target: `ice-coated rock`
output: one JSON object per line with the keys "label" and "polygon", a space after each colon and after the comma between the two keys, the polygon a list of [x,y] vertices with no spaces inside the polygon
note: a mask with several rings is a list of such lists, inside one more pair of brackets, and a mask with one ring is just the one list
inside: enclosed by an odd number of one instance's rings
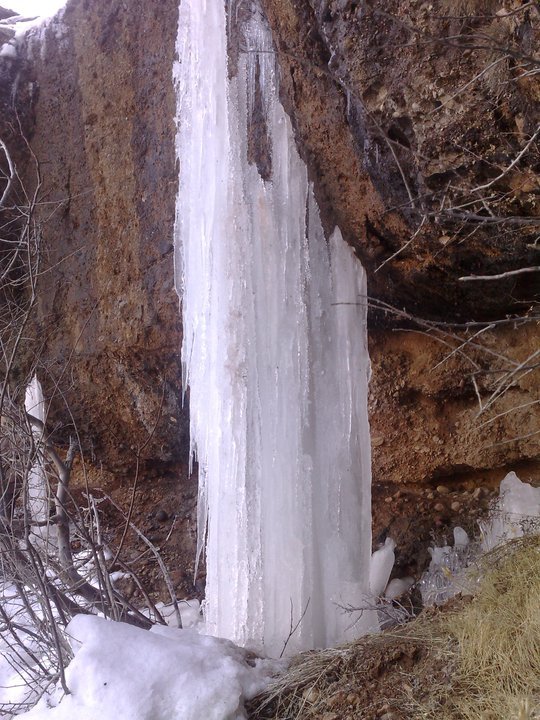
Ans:
{"label": "ice-coated rock", "polygon": [[513,538],[520,537],[527,533],[540,527],[540,489],[520,480],[515,472],[509,472],[500,483],[499,498],[487,520],[480,523],[482,538],[482,550],[488,551],[500,544]]}
{"label": "ice-coated rock", "polygon": [[453,531],[454,541],[454,547],[466,547],[469,543],[469,538],[467,533],[462,527],[456,526]]}
{"label": "ice-coated rock", "polygon": [[390,581],[386,587],[384,594],[385,598],[391,600],[395,600],[401,597],[410,590],[414,583],[414,578],[408,576],[403,578],[395,578]]}

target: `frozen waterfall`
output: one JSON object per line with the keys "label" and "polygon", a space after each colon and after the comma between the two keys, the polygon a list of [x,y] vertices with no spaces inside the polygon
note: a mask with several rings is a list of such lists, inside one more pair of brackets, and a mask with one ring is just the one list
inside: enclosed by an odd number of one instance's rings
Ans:
{"label": "frozen waterfall", "polygon": [[[184,336],[182,354],[190,400],[192,454],[199,462],[199,555],[206,546],[207,579],[205,616],[209,632],[279,656],[290,634],[285,653],[329,645],[359,635],[377,623],[372,611],[350,615],[343,608],[363,606],[368,589],[371,546],[370,451],[366,396],[369,367],[366,339],[365,278],[362,268],[337,228],[326,240],[306,168],[296,149],[291,124],[278,99],[275,58],[266,23],[255,5],[248,14],[242,2],[241,50],[232,68],[228,68],[225,0],[182,0],[174,76],[177,90],[177,153],[180,169],[175,231],[177,288],[182,300]],[[253,161],[253,124],[256,115],[264,167]]]}

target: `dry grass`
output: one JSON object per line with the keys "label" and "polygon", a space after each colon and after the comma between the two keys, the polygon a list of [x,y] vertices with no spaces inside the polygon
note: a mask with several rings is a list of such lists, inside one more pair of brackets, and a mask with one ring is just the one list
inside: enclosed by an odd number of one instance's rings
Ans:
{"label": "dry grass", "polygon": [[[391,631],[365,637],[340,647],[305,653],[294,659],[287,673],[278,677],[270,688],[251,703],[248,717],[254,720],[322,720],[377,720],[389,712],[392,720],[403,720],[411,718],[413,699],[420,687],[419,678],[425,674],[446,677],[448,663],[452,660],[443,647],[432,648],[433,628],[439,625],[440,610],[434,608],[426,612],[422,619],[418,619]],[[399,708],[406,708],[403,715]]]}
{"label": "dry grass", "polygon": [[452,680],[452,691],[448,700],[447,718],[501,720],[533,718],[540,717],[540,536],[535,535],[509,543],[486,556],[483,564],[486,571],[475,599],[459,612],[449,614],[445,622],[448,632],[456,641],[456,668]]}
{"label": "dry grass", "polygon": [[278,678],[273,686],[252,704],[249,717],[258,720],[268,719],[295,720],[330,718],[337,720],[369,720],[386,716],[395,720],[530,720],[540,718],[540,536],[536,535],[513,541],[485,556],[478,570],[481,580],[477,594],[471,601],[459,600],[443,609],[424,612],[419,618],[392,632],[364,638],[343,647],[303,654],[292,662],[289,672]]}

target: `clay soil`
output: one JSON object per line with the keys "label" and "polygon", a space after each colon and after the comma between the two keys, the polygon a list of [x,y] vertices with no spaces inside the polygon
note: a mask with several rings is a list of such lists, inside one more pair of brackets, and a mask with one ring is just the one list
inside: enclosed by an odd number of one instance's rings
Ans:
{"label": "clay soil", "polygon": [[[117,477],[103,471],[98,472],[87,467],[84,474],[80,466],[75,468],[72,492],[80,507],[85,507],[88,489],[96,501],[101,523],[104,543],[114,556],[120,548],[119,558],[136,576],[153,602],[170,603],[170,596],[165,578],[154,553],[146,541],[156,548],[168,572],[177,598],[185,599],[202,598],[204,593],[204,567],[201,567],[195,580],[197,474],[189,476],[187,467],[181,466],[164,472],[147,470],[133,473],[119,482]],[[124,578],[115,583],[119,590],[137,606],[144,606],[143,594],[133,579]],[[124,536],[128,515],[132,525]],[[118,563],[111,571],[126,570]],[[73,550],[78,549],[76,540]]]}
{"label": "clay soil", "polygon": [[[104,471],[86,467],[84,474],[79,464],[74,470],[72,492],[79,506],[85,507],[88,490],[96,500],[99,510],[104,542],[114,555],[121,542],[120,558],[135,572],[154,601],[170,602],[166,584],[155,557],[139,534],[133,529],[129,530],[122,541],[128,515],[139,532],[157,548],[170,574],[178,598],[203,598],[205,573],[203,561],[195,579],[197,479],[196,472],[189,476],[187,466],[181,466],[165,471],[142,470],[122,479]],[[389,536],[396,541],[396,563],[393,575],[397,577],[411,576],[417,581],[429,563],[429,545],[452,543],[452,529],[459,524],[472,536],[478,532],[478,520],[486,513],[497,493],[496,474],[491,477],[486,475],[484,484],[479,486],[476,479],[463,479],[447,484],[423,485],[406,485],[380,482],[373,487],[373,544],[375,550]],[[133,581],[120,581],[120,588],[137,604],[144,599]]]}

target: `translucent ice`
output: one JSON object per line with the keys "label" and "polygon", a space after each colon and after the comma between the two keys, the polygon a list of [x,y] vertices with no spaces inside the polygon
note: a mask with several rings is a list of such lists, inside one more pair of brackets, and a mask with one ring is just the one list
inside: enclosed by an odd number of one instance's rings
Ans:
{"label": "translucent ice", "polygon": [[[370,537],[370,451],[366,393],[369,368],[366,338],[365,278],[363,270],[338,229],[326,240],[305,165],[296,151],[291,124],[278,99],[274,51],[265,23],[256,7],[245,23],[235,77],[229,78],[224,0],[181,2],[176,67],[179,180],[175,234],[177,287],[182,300],[184,337],[182,355],[190,399],[192,453],[199,462],[199,555],[206,543],[207,581],[205,616],[209,631],[277,655],[287,642],[287,652],[333,644],[376,624],[376,616],[366,612],[353,628],[344,607],[357,607],[369,593]],[[265,180],[248,157],[248,128],[255,109],[264,115],[263,133],[269,152]]]}
{"label": "translucent ice", "polygon": [[486,519],[479,522],[481,534],[480,543],[476,542],[471,543],[467,534],[462,528],[454,527],[454,547],[449,546],[430,548],[432,559],[429,567],[419,582],[424,605],[441,604],[458,593],[471,591],[474,586],[474,578],[465,570],[482,552],[486,552],[511,539],[540,530],[540,489],[521,481],[514,472],[509,472],[501,482],[498,500]]}
{"label": "translucent ice", "polygon": [[522,536],[533,530],[539,531],[540,525],[540,489],[521,481],[514,472],[509,472],[501,482],[498,501],[487,520],[480,523],[482,538],[482,549],[487,551],[508,540]]}
{"label": "translucent ice", "polygon": [[470,547],[468,535],[462,527],[455,527],[453,532],[455,545],[429,548],[431,560],[428,570],[424,573],[419,583],[423,604],[427,606],[442,604],[459,593],[469,591],[471,584],[467,576],[466,569],[475,551]]}
{"label": "translucent ice", "polygon": [[396,600],[401,597],[411,589],[414,584],[414,578],[408,576],[403,578],[395,578],[390,581],[386,587],[384,594],[384,597],[389,600]]}
{"label": "translucent ice", "polygon": [[462,527],[456,526],[453,531],[454,539],[454,547],[466,547],[469,543],[469,538],[467,533]]}

